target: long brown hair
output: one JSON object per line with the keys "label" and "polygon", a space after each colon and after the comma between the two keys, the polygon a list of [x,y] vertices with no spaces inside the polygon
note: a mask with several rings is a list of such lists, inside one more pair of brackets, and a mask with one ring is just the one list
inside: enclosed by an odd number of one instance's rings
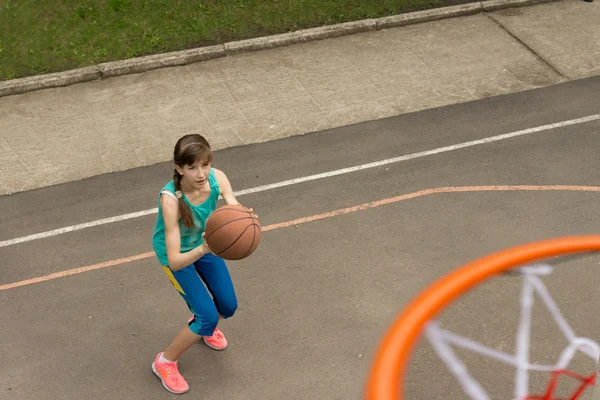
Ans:
{"label": "long brown hair", "polygon": [[[181,137],[177,142],[174,149],[174,163],[182,169],[186,165],[192,165],[199,161],[206,161],[211,162],[213,157],[213,153],[207,140],[202,136],[198,134],[189,134]],[[191,209],[182,197],[181,181],[182,177],[175,167],[173,178],[175,184],[176,194],[178,198],[181,218],[186,228],[192,229],[195,225]]]}

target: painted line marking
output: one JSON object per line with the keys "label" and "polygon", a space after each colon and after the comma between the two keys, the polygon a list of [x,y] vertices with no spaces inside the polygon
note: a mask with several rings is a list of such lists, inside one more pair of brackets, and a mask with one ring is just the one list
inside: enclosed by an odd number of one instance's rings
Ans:
{"label": "painted line marking", "polygon": [[[261,192],[314,180],[322,179],[386,165],[457,150],[478,145],[486,144],[529,134],[593,121],[600,120],[600,113],[588,116],[549,124],[485,138],[442,147],[434,149],[396,157],[356,166],[334,170],[322,173],[255,187],[234,192],[237,197],[244,195]],[[140,211],[74,225],[16,238],[0,241],[0,248],[21,243],[59,235],[83,229],[145,216],[158,213],[157,207],[146,210]]]}
{"label": "painted line marking", "polygon": [[[378,207],[385,205],[434,194],[468,192],[501,191],[567,191],[590,192],[600,192],[600,186],[542,185],[498,185],[494,186],[478,186],[444,187],[423,190],[354,206],[283,222],[265,226],[261,229],[264,232],[319,220]],[[0,291],[65,277],[90,271],[116,266],[138,260],[145,259],[155,256],[155,252],[151,251],[133,256],[107,261],[97,264],[62,271],[39,277],[23,280],[8,284],[0,285]]]}

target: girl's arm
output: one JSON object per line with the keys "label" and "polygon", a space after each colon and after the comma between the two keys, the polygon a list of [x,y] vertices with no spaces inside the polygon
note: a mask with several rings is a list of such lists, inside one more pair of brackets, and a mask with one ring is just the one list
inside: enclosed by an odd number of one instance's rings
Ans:
{"label": "girl's arm", "polygon": [[169,266],[174,272],[188,266],[206,254],[210,253],[210,249],[205,241],[199,246],[185,253],[180,253],[180,232],[178,223],[179,217],[179,205],[177,200],[168,195],[162,194],[160,199],[163,215],[163,219],[165,227],[165,237],[167,254]]}
{"label": "girl's arm", "polygon": [[216,177],[219,185],[220,193],[224,200],[227,205],[238,205],[239,203],[235,197],[230,183],[226,175],[221,171],[215,168],[213,168]]}
{"label": "girl's arm", "polygon": [[[235,197],[230,183],[226,175],[221,171],[215,168],[213,168],[216,177],[218,182],[221,194],[224,200],[227,205],[236,205],[240,204]],[[249,212],[254,216],[254,218],[258,219],[258,216],[254,212],[253,208],[248,208]]]}

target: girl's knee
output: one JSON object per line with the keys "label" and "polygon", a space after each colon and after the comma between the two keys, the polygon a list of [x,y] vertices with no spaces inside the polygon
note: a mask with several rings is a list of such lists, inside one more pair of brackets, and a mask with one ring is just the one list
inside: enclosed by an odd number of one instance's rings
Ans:
{"label": "girl's knee", "polygon": [[196,334],[200,336],[208,336],[212,335],[218,323],[219,318],[219,314],[216,309],[209,309],[207,310],[203,310],[203,312],[198,312],[193,310],[193,315],[190,319],[188,323],[188,327]]}
{"label": "girl's knee", "polygon": [[238,306],[237,300],[235,296],[235,295],[231,296],[228,296],[225,300],[220,303],[219,304],[219,311],[220,315],[224,318],[229,318],[233,316],[237,310]]}

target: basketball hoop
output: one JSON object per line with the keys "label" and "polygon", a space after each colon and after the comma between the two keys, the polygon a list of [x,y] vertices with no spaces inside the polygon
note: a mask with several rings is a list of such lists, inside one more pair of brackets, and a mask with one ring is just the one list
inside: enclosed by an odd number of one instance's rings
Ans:
{"label": "basketball hoop", "polygon": [[[366,400],[404,400],[404,376],[414,347],[421,336],[426,336],[438,354],[458,380],[469,399],[485,400],[489,398],[481,386],[472,378],[452,351],[450,345],[465,348],[506,363],[516,368],[515,383],[515,400],[555,400],[554,390],[560,376],[567,376],[580,382],[574,393],[570,395],[569,400],[577,399],[587,387],[595,384],[596,370],[588,376],[573,373],[566,369],[575,352],[580,352],[597,362],[600,355],[600,345],[593,340],[577,336],[562,316],[540,277],[552,273],[552,266],[537,264],[544,259],[580,253],[600,251],[600,235],[583,236],[565,237],[530,243],[507,249],[487,256],[465,265],[445,276],[427,288],[408,305],[386,332],[376,353],[366,386]],[[434,318],[460,296],[491,277],[510,271],[521,274],[523,278],[521,320],[518,331],[516,355],[504,353],[440,328]],[[570,344],[563,350],[556,365],[539,365],[526,363],[519,355],[529,351],[529,334],[531,311],[529,304],[534,292],[539,295]],[[529,371],[545,371],[551,374],[546,392],[538,395],[526,394]]]}

